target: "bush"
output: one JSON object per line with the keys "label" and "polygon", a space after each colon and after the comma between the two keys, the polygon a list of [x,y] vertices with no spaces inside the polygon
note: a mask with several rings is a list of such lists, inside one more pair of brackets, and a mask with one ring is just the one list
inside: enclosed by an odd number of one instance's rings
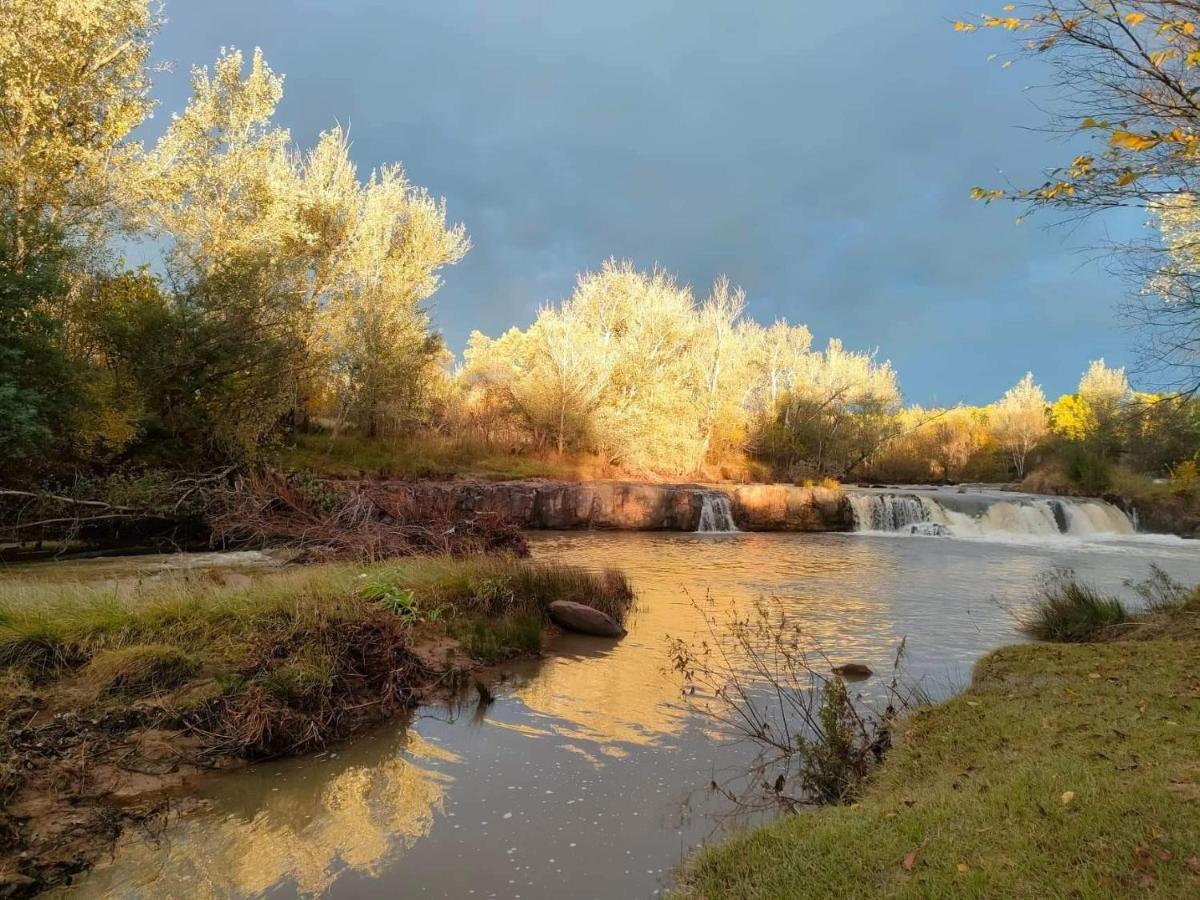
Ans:
{"label": "bush", "polygon": [[1094,640],[1102,630],[1130,621],[1129,613],[1119,599],[1101,594],[1091,587],[1080,582],[1070,570],[1057,570],[1045,577],[1032,607],[1021,616],[1020,626],[1023,631],[1041,640],[1074,643]]}

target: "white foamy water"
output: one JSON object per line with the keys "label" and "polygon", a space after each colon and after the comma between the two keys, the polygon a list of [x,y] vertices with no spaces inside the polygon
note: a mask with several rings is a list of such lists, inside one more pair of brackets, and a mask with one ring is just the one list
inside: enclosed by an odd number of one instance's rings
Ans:
{"label": "white foamy water", "polygon": [[1058,497],[979,489],[962,490],[956,489],[914,488],[891,491],[887,489],[856,489],[848,492],[857,531],[893,534],[908,534],[1003,540],[1065,537],[1088,540],[1125,539],[1138,540],[1133,521],[1118,507],[1099,499]]}

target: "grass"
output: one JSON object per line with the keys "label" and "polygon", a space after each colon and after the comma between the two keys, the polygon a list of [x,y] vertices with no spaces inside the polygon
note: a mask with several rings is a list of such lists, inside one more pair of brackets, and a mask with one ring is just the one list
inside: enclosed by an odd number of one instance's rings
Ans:
{"label": "grass", "polygon": [[1124,624],[1130,620],[1130,613],[1118,598],[1103,594],[1075,578],[1072,572],[1059,570],[1053,573],[1044,580],[1034,604],[1020,618],[1020,625],[1023,631],[1040,640],[1059,642],[1085,642],[1093,639],[1103,630]]}
{"label": "grass", "polygon": [[333,442],[328,434],[300,433],[295,436],[291,444],[278,453],[276,461],[284,470],[313,471],[321,476],[412,479],[420,478],[443,479],[466,476],[495,480],[546,478],[575,480],[586,476],[596,464],[584,459],[544,459],[527,454],[517,454],[466,443],[428,437],[385,439],[369,439],[353,435],[343,435]]}
{"label": "grass", "polygon": [[1046,897],[1200,896],[1200,665],[1200,594],[1154,578],[1142,585],[1149,612],[1114,627],[1112,621],[1091,631],[1096,643],[1074,642],[1080,628],[1113,612],[1094,592],[1064,588],[1044,601],[1043,619],[1070,642],[1002,648],[979,661],[970,690],[946,703],[917,711],[902,723],[898,743],[853,805],[823,808],[782,819],[696,854],[681,874],[678,895],[697,898]]}
{"label": "grass", "polygon": [[783,819],[699,854],[683,874],[680,894],[693,897],[815,898],[908,897],[1118,897],[1153,892],[1158,896],[1191,897],[1200,893],[1200,707],[1200,642],[1161,640],[1083,645],[1024,646],[1001,649],[978,663],[972,689],[953,700],[910,717],[899,745],[854,806],[824,808]]}
{"label": "grass", "polygon": [[[141,648],[125,661],[171,648],[205,655],[206,660],[236,665],[249,645],[259,643],[265,633],[282,643],[305,633],[387,612],[407,625],[426,624],[435,609],[456,618],[500,618],[521,612],[541,618],[553,600],[584,601],[622,620],[633,596],[628,583],[616,570],[597,575],[569,566],[545,565],[507,557],[422,557],[375,565],[328,565],[284,571],[258,578],[249,586],[236,588],[188,575],[123,592],[73,583],[0,582],[0,667],[18,667],[40,680],[94,662],[97,654]],[[403,617],[396,604],[396,594],[407,600]]]}
{"label": "grass", "polygon": [[[410,649],[424,638],[446,633],[467,635],[466,650],[488,661],[537,649],[548,604],[559,598],[587,602],[622,620],[633,595],[620,573],[591,574],[574,568],[538,564],[508,557],[414,558],[369,567],[337,565],[300,568],[262,577],[237,589],[191,575],[120,592],[91,585],[0,581],[0,675],[22,679],[49,704],[116,703],[134,697],[175,692],[174,700],[211,703],[214,693],[228,701],[253,694],[289,707],[310,711],[321,697],[331,706],[322,713],[336,720],[336,705],[367,687],[393,694],[408,687],[399,676],[415,676]],[[253,753],[273,753],[282,747],[246,741]],[[21,691],[0,691],[0,719],[5,698]],[[323,724],[310,734],[316,739],[324,738]]]}

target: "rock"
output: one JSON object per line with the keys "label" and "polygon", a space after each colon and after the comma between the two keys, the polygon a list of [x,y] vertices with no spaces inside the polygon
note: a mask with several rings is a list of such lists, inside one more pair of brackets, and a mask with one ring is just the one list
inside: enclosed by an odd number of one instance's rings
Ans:
{"label": "rock", "polygon": [[548,606],[548,613],[552,621],[563,629],[584,634],[603,637],[623,637],[627,632],[621,625],[604,612],[584,604],[571,601],[555,601]]}
{"label": "rock", "polygon": [[[694,484],[671,484],[613,481],[571,482],[544,480],[498,482],[463,481],[393,483],[382,488],[393,495],[391,505],[420,517],[433,512],[460,515],[487,513],[501,514],[522,528],[559,530],[596,529],[693,532],[698,529],[705,495],[713,489]],[[723,490],[729,495],[737,527],[749,531],[851,531],[855,525],[847,497],[839,489],[780,485],[744,485]]]}
{"label": "rock", "polygon": [[743,531],[823,532],[834,531],[852,531],[854,527],[853,513],[846,495],[837,488],[809,487],[781,484],[741,485],[732,491],[733,516]]}
{"label": "rock", "polygon": [[865,679],[871,677],[874,673],[867,665],[860,663],[847,663],[833,667],[832,671],[839,676],[850,679]]}

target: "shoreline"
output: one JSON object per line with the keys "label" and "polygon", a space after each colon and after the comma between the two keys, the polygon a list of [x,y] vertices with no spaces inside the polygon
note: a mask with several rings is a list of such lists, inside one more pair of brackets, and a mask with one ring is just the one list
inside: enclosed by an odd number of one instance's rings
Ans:
{"label": "shoreline", "polygon": [[1182,636],[1097,643],[1012,645],[992,652],[977,663],[970,688],[943,703],[914,712],[901,723],[896,744],[853,804],[805,811],[741,833],[714,846],[696,850],[680,872],[677,898],[950,896],[1122,896],[1154,889],[1162,896],[1193,896],[1200,887],[1200,736],[1200,641],[1193,627]]}

